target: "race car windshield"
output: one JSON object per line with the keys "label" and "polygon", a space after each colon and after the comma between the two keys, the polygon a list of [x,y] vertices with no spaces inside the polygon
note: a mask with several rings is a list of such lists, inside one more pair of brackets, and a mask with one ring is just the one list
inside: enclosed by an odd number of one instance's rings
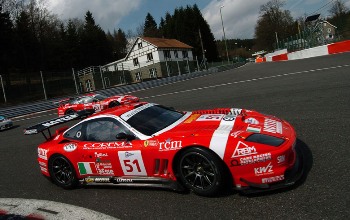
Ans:
{"label": "race car windshield", "polygon": [[98,94],[93,97],[101,101],[107,98],[106,96],[99,94]]}
{"label": "race car windshield", "polygon": [[157,105],[146,108],[132,116],[127,121],[131,126],[140,132],[144,134],[149,136],[169,126],[178,120],[183,117],[184,114],[173,110],[163,106],[162,106]]}

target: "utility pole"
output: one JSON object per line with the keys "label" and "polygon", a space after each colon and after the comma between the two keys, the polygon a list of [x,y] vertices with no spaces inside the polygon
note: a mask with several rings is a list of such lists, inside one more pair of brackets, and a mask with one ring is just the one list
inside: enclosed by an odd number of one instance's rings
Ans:
{"label": "utility pole", "polygon": [[200,28],[199,30],[199,34],[201,46],[202,50],[203,60],[205,68],[206,69],[207,69],[206,65],[206,61],[205,52],[203,45],[201,33]]}
{"label": "utility pole", "polygon": [[229,64],[229,57],[227,45],[225,34],[224,26],[223,22],[221,9],[225,6],[221,6],[220,8],[220,12],[222,25],[223,32],[224,40],[226,51],[227,59]]}

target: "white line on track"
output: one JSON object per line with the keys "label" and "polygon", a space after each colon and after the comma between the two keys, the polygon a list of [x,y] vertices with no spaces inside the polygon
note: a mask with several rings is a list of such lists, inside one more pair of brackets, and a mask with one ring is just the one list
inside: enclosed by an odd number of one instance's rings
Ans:
{"label": "white line on track", "polygon": [[[0,198],[0,220],[2,215],[7,215],[10,217],[4,219],[40,219],[51,220],[82,219],[86,220],[95,219],[100,219],[113,220],[118,219],[111,216],[98,212],[88,209],[80,207],[62,203],[44,200],[27,199],[13,198]],[[17,218],[13,216],[13,215],[17,215]]]}
{"label": "white line on track", "polygon": [[158,97],[172,95],[177,94],[191,92],[201,90],[214,88],[223,86],[227,86],[235,84],[245,83],[254,81],[270,79],[274,78],[279,77],[294,75],[303,73],[307,73],[326,70],[339,68],[350,67],[350,65],[346,64],[344,65],[342,65],[330,67],[321,68],[317,69],[307,70],[289,73],[281,74],[270,76],[256,78],[245,80],[238,81],[234,82],[226,83],[215,85],[202,87],[191,89],[186,90],[178,91],[167,93],[156,95],[140,98],[143,99]]}

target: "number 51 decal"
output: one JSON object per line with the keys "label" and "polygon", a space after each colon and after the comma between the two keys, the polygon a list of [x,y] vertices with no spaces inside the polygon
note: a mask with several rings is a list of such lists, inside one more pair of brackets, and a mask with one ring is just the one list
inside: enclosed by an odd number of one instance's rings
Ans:
{"label": "number 51 decal", "polygon": [[120,164],[124,173],[124,175],[140,175],[145,176],[147,175],[140,150],[136,150],[138,151],[119,151],[118,153]]}

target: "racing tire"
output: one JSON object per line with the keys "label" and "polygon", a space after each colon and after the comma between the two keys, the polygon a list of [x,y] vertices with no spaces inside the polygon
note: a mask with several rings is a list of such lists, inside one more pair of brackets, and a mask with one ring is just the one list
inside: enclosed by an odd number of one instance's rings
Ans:
{"label": "racing tire", "polygon": [[109,103],[108,107],[111,108],[115,107],[120,105],[120,103],[116,101],[111,101],[113,102]]}
{"label": "racing tire", "polygon": [[65,113],[65,115],[67,115],[74,114],[76,111],[72,109],[68,109]]}
{"label": "racing tire", "polygon": [[50,158],[48,163],[49,173],[52,181],[57,185],[65,189],[70,189],[75,188],[78,184],[79,182],[77,178],[75,170],[73,166],[67,158],[61,155],[55,155]]}
{"label": "racing tire", "polygon": [[215,154],[209,150],[197,147],[187,149],[183,152],[182,152],[176,165],[176,171],[179,179],[184,186],[192,191],[196,194],[202,196],[210,197],[219,195],[226,188],[225,175],[225,168],[220,158]]}

